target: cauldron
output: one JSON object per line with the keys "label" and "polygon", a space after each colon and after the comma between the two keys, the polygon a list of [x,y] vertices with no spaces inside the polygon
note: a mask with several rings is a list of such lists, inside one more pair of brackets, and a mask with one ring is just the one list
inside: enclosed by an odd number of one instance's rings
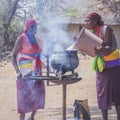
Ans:
{"label": "cauldron", "polygon": [[78,67],[79,63],[79,59],[77,53],[77,51],[73,50],[67,50],[64,52],[53,53],[50,59],[50,63],[51,67],[57,71],[57,73],[62,72],[60,73],[64,74],[69,71],[72,71],[70,72],[74,73],[74,69],[76,69]]}

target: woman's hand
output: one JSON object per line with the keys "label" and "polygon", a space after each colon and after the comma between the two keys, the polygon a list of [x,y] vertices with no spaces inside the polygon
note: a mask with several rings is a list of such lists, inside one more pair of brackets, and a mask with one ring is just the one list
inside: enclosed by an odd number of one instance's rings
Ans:
{"label": "woman's hand", "polygon": [[101,44],[100,46],[98,46],[97,45],[96,50],[100,50],[99,51],[103,48]]}
{"label": "woman's hand", "polygon": [[110,46],[105,46],[104,48],[101,44],[100,46],[95,47],[95,51],[96,55],[105,56],[110,54],[113,50]]}
{"label": "woman's hand", "polygon": [[95,54],[98,55],[103,56],[105,48],[104,50],[104,48],[101,44],[100,46],[95,47]]}
{"label": "woman's hand", "polygon": [[96,54],[98,54],[102,49],[103,48],[101,44],[100,46],[95,47],[95,49],[94,49]]}

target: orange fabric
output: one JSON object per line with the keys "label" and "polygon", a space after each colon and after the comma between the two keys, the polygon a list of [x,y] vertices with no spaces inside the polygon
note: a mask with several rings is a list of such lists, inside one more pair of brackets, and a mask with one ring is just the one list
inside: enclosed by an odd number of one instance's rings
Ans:
{"label": "orange fabric", "polygon": [[119,49],[117,49],[110,54],[108,56],[104,56],[103,58],[105,61],[109,61],[114,60],[120,58],[119,51]]}

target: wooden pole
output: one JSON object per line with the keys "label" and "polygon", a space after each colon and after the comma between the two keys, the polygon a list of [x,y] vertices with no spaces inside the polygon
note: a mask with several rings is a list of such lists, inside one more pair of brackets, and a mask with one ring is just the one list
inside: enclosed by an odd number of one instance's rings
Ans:
{"label": "wooden pole", "polygon": [[[47,76],[49,76],[49,71],[50,73],[49,66],[49,55],[47,55]],[[49,80],[47,80],[47,86],[49,86]]]}
{"label": "wooden pole", "polygon": [[66,86],[68,85],[64,84],[62,85],[63,91],[62,89],[63,93],[63,101],[62,112],[62,116],[63,120],[66,120]]}

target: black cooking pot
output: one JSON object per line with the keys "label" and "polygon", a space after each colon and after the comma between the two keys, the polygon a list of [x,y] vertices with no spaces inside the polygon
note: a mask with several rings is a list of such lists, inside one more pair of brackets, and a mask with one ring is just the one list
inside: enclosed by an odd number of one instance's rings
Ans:
{"label": "black cooking pot", "polygon": [[72,71],[70,72],[74,73],[74,69],[76,69],[78,67],[79,63],[79,59],[77,53],[77,51],[73,50],[75,51],[71,50],[65,50],[67,51],[60,53],[62,52],[58,53],[53,53],[50,60],[51,67],[56,70],[58,71],[56,72],[61,72],[63,74],[69,71]]}

